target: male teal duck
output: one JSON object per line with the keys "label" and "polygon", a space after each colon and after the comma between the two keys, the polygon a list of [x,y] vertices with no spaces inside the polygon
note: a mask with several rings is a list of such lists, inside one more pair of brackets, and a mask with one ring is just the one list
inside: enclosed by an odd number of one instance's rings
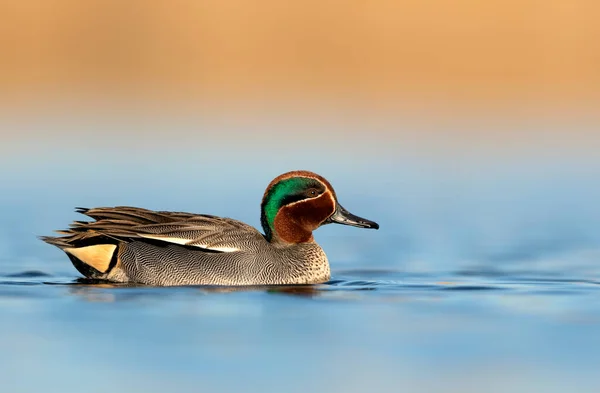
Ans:
{"label": "male teal duck", "polygon": [[233,219],[210,215],[179,212],[152,211],[133,207],[78,208],[77,211],[90,217],[96,221],[74,221],[67,230],[56,231],[66,236],[58,237],[40,237],[46,242],[62,249],[79,272],[89,278],[118,282],[163,286],[184,285],[221,285],[225,286],[307,284],[323,283],[330,279],[329,263],[323,250],[314,240],[312,232],[322,225],[332,223],[378,229],[379,225],[372,221],[353,215],[341,206],[331,185],[325,178],[309,171],[291,171],[278,176],[268,186],[261,202],[261,219],[264,235],[251,226]]}

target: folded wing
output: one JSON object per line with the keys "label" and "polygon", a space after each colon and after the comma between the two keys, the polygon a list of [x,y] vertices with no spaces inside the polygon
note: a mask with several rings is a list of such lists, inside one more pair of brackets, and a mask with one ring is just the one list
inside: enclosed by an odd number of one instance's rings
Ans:
{"label": "folded wing", "polygon": [[95,237],[101,236],[119,241],[148,240],[182,245],[212,252],[225,252],[250,251],[252,247],[256,247],[257,241],[265,241],[264,236],[253,227],[242,222],[228,218],[179,212],[168,212],[154,211],[133,207],[122,206],[120,207],[106,207],[87,209],[78,207],[77,211],[94,219],[92,222],[80,221],[73,222],[68,230],[57,231],[66,236],[60,237],[47,237],[42,239],[61,248],[70,247],[80,247],[88,243]]}

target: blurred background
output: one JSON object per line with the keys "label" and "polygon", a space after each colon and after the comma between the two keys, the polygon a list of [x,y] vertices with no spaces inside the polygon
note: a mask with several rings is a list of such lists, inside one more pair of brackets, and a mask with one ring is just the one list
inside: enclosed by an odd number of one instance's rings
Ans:
{"label": "blurred background", "polygon": [[[600,214],[595,206],[599,196],[600,96],[600,6],[594,1],[403,1],[322,1],[291,4],[274,1],[24,1],[4,1],[0,6],[0,110],[3,198],[36,206],[39,192],[58,203],[40,219],[46,222],[52,211],[80,204],[148,203],[150,208],[212,210],[258,223],[258,199],[270,179],[287,170],[302,168],[322,173],[333,182],[346,204],[364,204],[363,213],[381,219],[385,232],[405,240],[400,255],[427,269],[455,268],[460,259],[534,259],[543,249],[551,253],[595,248],[600,238]],[[151,196],[142,202],[128,192]]]}
{"label": "blurred background", "polygon": [[[0,5],[0,235],[0,289],[6,313],[0,347],[15,355],[0,361],[12,392],[39,390],[40,384],[24,377],[23,369],[34,360],[41,377],[60,392],[83,383],[91,390],[162,391],[173,386],[192,391],[199,383],[221,391],[270,388],[263,375],[296,391],[326,386],[329,392],[405,386],[416,392],[443,388],[458,391],[561,391],[578,385],[578,391],[596,391],[600,385],[594,374],[599,355],[597,281],[600,274],[600,23],[600,3],[594,0],[316,1],[143,1],[5,0]],[[243,293],[205,295],[183,291],[76,289],[32,284],[72,282],[78,275],[63,254],[35,239],[80,218],[72,212],[75,206],[132,205],[155,209],[226,215],[259,226],[259,203],[266,184],[278,174],[294,169],[313,170],[329,178],[346,209],[381,223],[379,232],[328,226],[314,234],[331,261],[334,284],[311,300]],[[105,343],[92,360],[81,351],[97,336]],[[99,372],[115,377],[103,385],[87,385]],[[465,283],[464,290],[448,292],[445,285]],[[302,384],[285,385],[301,375]]]}
{"label": "blurred background", "polygon": [[313,1],[291,4],[274,1],[249,2],[243,1],[109,1],[3,1],[2,8],[2,88],[4,98],[13,104],[81,94],[132,97],[163,101],[203,99],[228,105],[236,101],[268,99],[278,95],[293,98],[311,96],[323,99],[370,102],[369,107],[386,108],[402,98],[411,102],[435,99],[457,103],[486,101],[487,106],[503,101],[543,105],[586,103],[597,96],[600,79],[599,71],[600,29],[597,24],[598,4],[591,0],[561,1],[492,1],[483,3],[465,0],[450,2],[438,1]]}

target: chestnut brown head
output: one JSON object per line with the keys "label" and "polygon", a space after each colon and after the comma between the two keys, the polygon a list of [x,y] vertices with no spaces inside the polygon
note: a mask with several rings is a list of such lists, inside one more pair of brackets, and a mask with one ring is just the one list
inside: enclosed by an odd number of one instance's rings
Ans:
{"label": "chestnut brown head", "polygon": [[265,192],[261,205],[261,223],[267,239],[272,242],[297,243],[309,242],[313,241],[312,232],[323,224],[336,223],[366,228],[378,229],[379,225],[374,222],[354,215],[346,210],[338,203],[336,195],[330,183],[324,178],[312,172],[306,171],[292,171],[279,176],[270,183]]}

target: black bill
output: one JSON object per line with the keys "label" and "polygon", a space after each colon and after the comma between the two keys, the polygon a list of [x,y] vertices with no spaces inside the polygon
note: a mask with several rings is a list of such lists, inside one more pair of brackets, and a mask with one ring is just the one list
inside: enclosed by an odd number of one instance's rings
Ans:
{"label": "black bill", "polygon": [[375,222],[355,215],[351,213],[344,208],[338,203],[335,212],[324,222],[325,224],[332,223],[336,223],[344,225],[348,225],[362,228],[366,228],[379,229],[379,225]]}

